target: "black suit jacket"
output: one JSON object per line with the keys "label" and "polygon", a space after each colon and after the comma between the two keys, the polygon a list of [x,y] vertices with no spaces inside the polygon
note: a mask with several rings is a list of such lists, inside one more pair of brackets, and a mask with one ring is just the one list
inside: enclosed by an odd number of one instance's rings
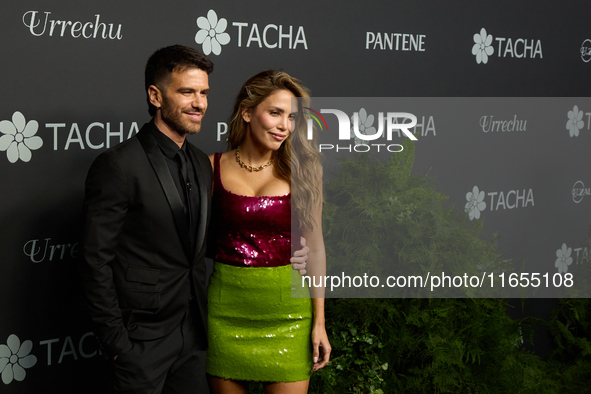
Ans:
{"label": "black suit jacket", "polygon": [[211,165],[207,156],[193,145],[188,144],[188,153],[194,167],[199,186],[200,206],[195,208],[200,214],[194,251],[190,250],[187,223],[181,199],[161,151],[150,129],[160,132],[151,121],[143,127],[136,136],[100,154],[92,165],[87,176],[84,206],[85,225],[84,230],[82,276],[91,317],[95,325],[95,332],[101,343],[103,351],[110,357],[131,349],[130,339],[149,340],[160,338],[170,332],[182,319],[192,298],[191,307],[200,348],[207,349],[207,330],[206,271],[205,263],[206,235],[210,214],[212,176]]}

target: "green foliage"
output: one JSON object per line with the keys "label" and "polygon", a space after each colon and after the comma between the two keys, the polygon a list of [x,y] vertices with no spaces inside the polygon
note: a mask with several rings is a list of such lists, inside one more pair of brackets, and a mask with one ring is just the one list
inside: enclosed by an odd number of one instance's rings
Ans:
{"label": "green foliage", "polygon": [[337,346],[339,350],[333,356],[330,366],[318,372],[316,376],[316,392],[334,393],[343,388],[347,387],[347,392],[354,393],[368,393],[383,394],[385,384],[384,377],[389,369],[389,364],[380,360],[380,356],[385,346],[376,335],[369,331],[367,327],[355,325],[350,321],[344,324],[340,324],[330,329],[333,347]]}
{"label": "green foliage", "polygon": [[[530,318],[514,320],[508,316],[505,300],[498,298],[409,298],[418,295],[409,289],[403,295],[408,298],[347,298],[326,300],[327,329],[333,350],[330,365],[312,375],[309,392],[321,394],[366,393],[534,393],[591,393],[591,301],[587,299],[564,299],[549,321]],[[393,155],[388,162],[380,163],[361,155],[357,160],[342,162],[342,172],[325,186],[326,200],[323,225],[326,236],[327,257],[331,273],[345,272],[349,275],[361,275],[367,272],[373,275],[403,275],[411,273],[415,267],[434,272],[443,268],[469,273],[510,269],[496,251],[495,238],[490,242],[482,241],[481,221],[469,222],[464,213],[443,206],[447,198],[435,190],[427,179],[411,175],[415,147],[406,144],[403,152]],[[533,331],[545,329],[554,340],[554,349],[545,360],[525,350],[523,344],[531,341]],[[253,384],[251,393],[263,393],[262,384]]]}
{"label": "green foliage", "polygon": [[[310,393],[370,393],[375,392],[396,393],[560,393],[559,387],[545,362],[522,349],[518,321],[512,320],[506,313],[506,305],[501,299],[328,299],[327,304],[327,321],[333,352],[332,360],[329,366],[315,374],[311,383]],[[367,345],[363,343],[366,338],[371,338],[371,344]]]}
{"label": "green foliage", "polygon": [[[366,299],[326,299],[327,328],[333,349],[331,363],[312,377],[310,393],[591,393],[591,367],[590,362],[591,314],[589,300],[565,300],[550,322],[531,319],[514,320],[507,315],[507,305],[502,298],[433,299],[429,298],[370,298]],[[481,271],[510,271],[509,265],[496,251],[495,237],[489,242],[482,240],[482,221],[469,222],[466,215],[445,206],[446,197],[435,190],[429,179],[411,175],[414,153],[413,143],[406,143],[403,152],[395,154],[386,162],[373,161],[365,155],[341,163],[342,171],[325,186],[326,202],[323,219],[329,273],[353,275],[407,275],[415,273],[418,266],[422,272],[447,272],[475,274]],[[525,350],[523,344],[531,332],[546,326],[556,342],[556,350],[545,360]],[[408,288],[402,295],[408,297],[421,295]],[[454,293],[449,295],[471,296],[467,288],[463,294]]]}
{"label": "green foliage", "polygon": [[[480,239],[483,234],[481,221],[469,221],[466,214],[444,206],[447,197],[436,191],[427,178],[411,175],[415,147],[411,142],[405,144],[403,151],[392,155],[388,161],[381,162],[372,159],[367,155],[360,155],[355,159],[341,162],[342,171],[325,186],[326,202],[323,214],[323,227],[327,252],[327,265],[329,274],[340,276],[344,273],[349,276],[368,274],[386,278],[391,275],[398,276],[421,275],[425,277],[426,273],[466,274],[479,276],[481,272],[507,271],[511,268],[495,251],[495,238],[491,243]],[[413,287],[399,288],[378,287],[373,289],[340,289],[332,296],[367,296],[370,290],[373,297],[391,297],[394,290],[397,296],[415,297],[428,295],[425,291]],[[447,288],[438,290],[438,296],[473,296],[471,288]],[[479,290],[479,295],[494,295],[484,287]]]}
{"label": "green foliage", "polygon": [[560,305],[554,312],[552,318],[549,322],[541,322],[550,332],[554,339],[555,347],[549,357],[548,363],[555,369],[560,371],[563,380],[570,383],[560,392],[567,393],[591,393],[591,299],[564,299],[560,301]]}

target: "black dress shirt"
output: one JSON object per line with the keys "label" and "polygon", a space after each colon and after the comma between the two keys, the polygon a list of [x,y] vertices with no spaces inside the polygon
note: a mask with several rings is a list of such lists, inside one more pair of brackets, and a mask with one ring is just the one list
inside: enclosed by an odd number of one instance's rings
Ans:
{"label": "black dress shirt", "polygon": [[[153,134],[165,158],[169,170],[185,208],[187,215],[191,212],[191,217],[187,217],[190,229],[189,238],[192,246],[194,246],[196,239],[196,231],[199,220],[199,201],[198,182],[195,173],[194,167],[188,151],[187,142],[185,142],[181,148],[173,141],[163,133],[158,131],[153,130]],[[187,159],[188,180],[186,184],[182,177],[179,163],[175,157],[180,150],[183,150]],[[187,203],[187,195],[186,188],[188,188],[188,194],[190,201]]]}

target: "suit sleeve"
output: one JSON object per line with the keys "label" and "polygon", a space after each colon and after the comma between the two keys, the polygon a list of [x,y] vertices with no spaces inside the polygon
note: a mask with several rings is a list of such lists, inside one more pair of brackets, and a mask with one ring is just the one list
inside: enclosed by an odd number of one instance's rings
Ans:
{"label": "suit sleeve", "polygon": [[97,158],[90,168],[85,185],[84,213],[83,256],[81,271],[84,289],[95,333],[99,340],[104,353],[111,358],[130,349],[132,345],[122,319],[122,313],[119,306],[113,268],[116,263],[118,246],[130,202],[125,171],[115,157],[112,152],[105,152]]}

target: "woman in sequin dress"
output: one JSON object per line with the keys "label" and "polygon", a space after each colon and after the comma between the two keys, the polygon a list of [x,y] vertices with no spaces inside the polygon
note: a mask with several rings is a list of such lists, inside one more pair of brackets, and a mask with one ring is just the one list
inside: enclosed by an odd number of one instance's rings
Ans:
{"label": "woman in sequin dress", "polygon": [[317,151],[307,139],[302,111],[292,111],[292,98],[310,96],[298,80],[281,71],[265,71],[249,79],[239,92],[229,124],[229,152],[210,156],[214,170],[214,199],[209,237],[213,239],[214,269],[208,290],[209,314],[209,343],[207,368],[213,393],[246,393],[247,381],[264,382],[266,393],[306,393],[311,372],[327,365],[331,349],[325,329],[323,289],[310,289],[311,297],[292,298],[292,275],[296,276],[294,283],[303,283],[298,273],[290,268],[290,259],[293,244],[299,245],[300,236],[304,237],[309,248],[307,270],[310,276],[325,276],[325,256],[321,225],[322,196],[321,185],[321,166]]}

